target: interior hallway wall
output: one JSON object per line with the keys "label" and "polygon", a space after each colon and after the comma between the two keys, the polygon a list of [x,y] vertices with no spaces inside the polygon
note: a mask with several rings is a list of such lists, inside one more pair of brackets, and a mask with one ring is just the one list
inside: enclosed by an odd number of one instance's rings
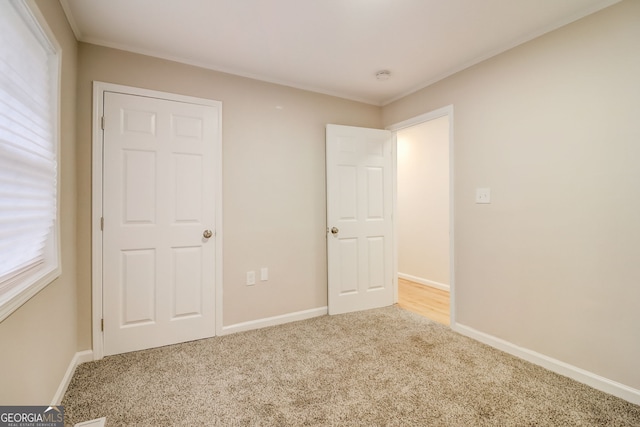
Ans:
{"label": "interior hallway wall", "polygon": [[398,270],[399,276],[420,283],[448,287],[449,283],[449,122],[448,115],[397,131],[397,211]]}
{"label": "interior hallway wall", "polygon": [[[488,60],[389,105],[382,110],[385,126],[452,104],[454,108],[454,187],[455,308],[458,323],[628,386],[640,391],[640,338],[637,331],[640,324],[640,265],[638,261],[640,236],[640,142],[640,1],[626,0]],[[474,196],[476,187],[491,187],[492,204],[475,205]]]}

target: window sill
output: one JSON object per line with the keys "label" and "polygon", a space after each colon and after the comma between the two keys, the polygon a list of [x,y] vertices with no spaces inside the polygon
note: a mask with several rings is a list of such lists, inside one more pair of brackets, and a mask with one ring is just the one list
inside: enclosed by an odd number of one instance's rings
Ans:
{"label": "window sill", "polygon": [[10,315],[48,285],[58,278],[62,272],[60,266],[45,266],[37,273],[25,280],[25,284],[18,286],[16,291],[4,297],[0,302],[0,322],[4,321]]}

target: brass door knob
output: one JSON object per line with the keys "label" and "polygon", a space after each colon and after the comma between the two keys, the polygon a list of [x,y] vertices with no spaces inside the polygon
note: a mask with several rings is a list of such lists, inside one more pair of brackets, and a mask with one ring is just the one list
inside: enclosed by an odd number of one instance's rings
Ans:
{"label": "brass door knob", "polygon": [[211,230],[204,230],[203,235],[204,238],[209,239],[213,234]]}
{"label": "brass door knob", "polygon": [[337,235],[339,231],[340,230],[336,227],[332,227],[331,230],[331,232],[333,235]]}

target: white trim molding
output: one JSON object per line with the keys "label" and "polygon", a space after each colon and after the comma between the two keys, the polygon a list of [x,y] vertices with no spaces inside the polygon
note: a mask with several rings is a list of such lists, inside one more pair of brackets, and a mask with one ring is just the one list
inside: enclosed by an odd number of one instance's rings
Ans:
{"label": "white trim molding", "polygon": [[412,282],[446,291],[450,291],[450,285],[442,283],[415,276],[399,272],[398,273],[398,277]]}
{"label": "white trim molding", "polygon": [[637,405],[640,405],[640,391],[631,387],[603,377],[593,373],[537,352],[519,346],[512,343],[488,334],[479,331],[467,326],[457,323],[451,327],[454,331],[478,341],[556,373],[572,379],[601,391],[615,396]]}
{"label": "white trim molding", "polygon": [[87,350],[85,351],[77,352],[71,360],[59,386],[52,400],[51,405],[55,406],[60,405],[69,385],[77,367],[81,364],[86,362],[93,361],[93,350]]}
{"label": "white trim molding", "polygon": [[221,335],[227,335],[239,332],[247,331],[272,326],[308,319],[329,314],[327,306],[301,311],[286,314],[277,316],[249,321],[223,327]]}
{"label": "white trim molding", "polygon": [[[421,124],[428,121],[434,120],[441,117],[445,116],[449,116],[450,120],[450,131],[452,131],[453,112],[453,105],[449,105],[432,111],[427,113],[422,114],[400,122],[387,126],[385,129],[395,132],[404,129]],[[452,132],[450,134],[450,140],[451,138]]]}

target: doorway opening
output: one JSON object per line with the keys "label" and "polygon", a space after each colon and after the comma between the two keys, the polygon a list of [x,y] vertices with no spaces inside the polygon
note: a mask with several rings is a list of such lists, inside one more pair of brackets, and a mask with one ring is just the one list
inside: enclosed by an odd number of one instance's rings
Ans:
{"label": "doorway opening", "polygon": [[445,325],[453,324],[453,305],[452,284],[453,268],[452,255],[453,251],[452,214],[452,107],[450,106],[415,118],[391,127],[395,132],[396,162],[396,206],[395,210],[396,268],[398,284],[398,305],[402,308],[415,312]]}

